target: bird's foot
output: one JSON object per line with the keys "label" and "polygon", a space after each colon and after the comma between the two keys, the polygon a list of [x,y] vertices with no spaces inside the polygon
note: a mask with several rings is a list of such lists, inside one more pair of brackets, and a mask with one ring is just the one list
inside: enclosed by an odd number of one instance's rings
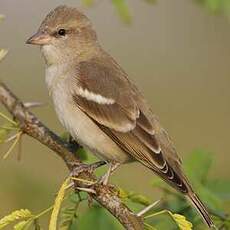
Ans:
{"label": "bird's foot", "polygon": [[94,176],[92,175],[95,170],[99,167],[105,164],[105,162],[101,161],[91,164],[75,163],[72,168],[70,175],[71,178],[73,183],[72,184],[76,191],[84,191],[88,193],[96,193],[93,189],[92,187],[96,182],[97,181],[96,176]]}
{"label": "bird's foot", "polygon": [[107,185],[109,180],[109,178],[112,174],[120,165],[120,163],[116,162],[110,162],[109,164],[109,168],[105,174],[99,179],[98,183],[101,183],[103,185]]}

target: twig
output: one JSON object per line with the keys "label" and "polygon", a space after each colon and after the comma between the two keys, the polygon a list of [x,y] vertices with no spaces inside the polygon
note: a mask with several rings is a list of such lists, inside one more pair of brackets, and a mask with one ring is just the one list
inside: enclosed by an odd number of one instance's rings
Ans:
{"label": "twig", "polygon": [[11,146],[10,147],[8,151],[4,154],[3,159],[6,159],[12,151],[16,145],[19,141],[22,135],[22,132],[18,132],[20,133],[17,133],[14,139],[15,139],[15,140]]}
{"label": "twig", "polygon": [[[37,140],[44,145],[51,149],[64,160],[65,163],[71,172],[74,169],[83,165],[83,164],[79,159],[76,154],[68,143],[64,141],[43,124],[37,117],[26,108],[23,104],[4,84],[0,82],[0,101],[14,118],[17,121],[22,132],[32,137]],[[97,183],[91,187],[97,194],[90,194],[92,197],[94,199],[110,212],[123,226],[125,228],[129,230],[140,230],[144,229],[143,219],[134,214],[124,203],[119,199],[117,190],[111,185],[104,186]],[[91,181],[95,180],[95,175],[91,172],[90,172],[83,176],[85,180]]]}

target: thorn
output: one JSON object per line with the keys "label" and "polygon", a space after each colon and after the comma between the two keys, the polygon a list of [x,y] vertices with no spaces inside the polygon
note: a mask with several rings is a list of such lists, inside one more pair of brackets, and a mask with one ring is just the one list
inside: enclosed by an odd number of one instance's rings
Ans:
{"label": "thorn", "polygon": [[84,192],[96,194],[96,191],[92,189],[88,188],[86,188],[76,187],[77,190],[84,191]]}
{"label": "thorn", "polygon": [[45,103],[39,102],[27,102],[23,103],[24,107],[28,108],[27,109],[36,107],[40,107],[45,105]]}
{"label": "thorn", "polygon": [[100,183],[105,186],[106,185],[108,184],[109,178],[111,174],[112,164],[110,164],[109,167],[108,171],[101,177],[99,183]]}
{"label": "thorn", "polygon": [[18,133],[16,134],[11,136],[4,141],[4,143],[7,143],[12,141],[16,139],[18,135]]}
{"label": "thorn", "polygon": [[158,200],[153,203],[149,205],[142,210],[136,214],[139,218],[140,217],[142,216],[150,210],[160,202],[160,200]]}
{"label": "thorn", "polygon": [[93,181],[86,180],[81,178],[73,177],[70,178],[75,181],[79,181],[84,183],[88,185],[92,185],[96,183]]}
{"label": "thorn", "polygon": [[73,187],[74,186],[74,182],[71,182],[68,186],[67,185],[65,189],[68,189]]}

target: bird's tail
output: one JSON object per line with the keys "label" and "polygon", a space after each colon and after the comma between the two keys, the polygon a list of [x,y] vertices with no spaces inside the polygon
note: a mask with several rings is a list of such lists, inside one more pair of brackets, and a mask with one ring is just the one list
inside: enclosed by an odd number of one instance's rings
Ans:
{"label": "bird's tail", "polygon": [[205,222],[208,226],[208,227],[213,229],[217,229],[214,224],[208,212],[206,207],[205,206],[201,201],[197,195],[193,192],[189,192],[187,195],[188,200],[192,203],[192,204],[202,217]]}

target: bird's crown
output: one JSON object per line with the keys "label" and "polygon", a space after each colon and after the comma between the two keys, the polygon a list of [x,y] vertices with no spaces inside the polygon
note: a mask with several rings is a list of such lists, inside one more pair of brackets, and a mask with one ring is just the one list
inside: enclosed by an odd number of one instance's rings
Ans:
{"label": "bird's crown", "polygon": [[41,30],[46,28],[49,27],[53,28],[59,26],[63,25],[67,26],[78,27],[82,27],[91,26],[90,20],[88,19],[86,15],[85,15],[79,10],[75,8],[66,6],[67,5],[61,5],[57,7],[48,14],[43,21],[40,28]]}

